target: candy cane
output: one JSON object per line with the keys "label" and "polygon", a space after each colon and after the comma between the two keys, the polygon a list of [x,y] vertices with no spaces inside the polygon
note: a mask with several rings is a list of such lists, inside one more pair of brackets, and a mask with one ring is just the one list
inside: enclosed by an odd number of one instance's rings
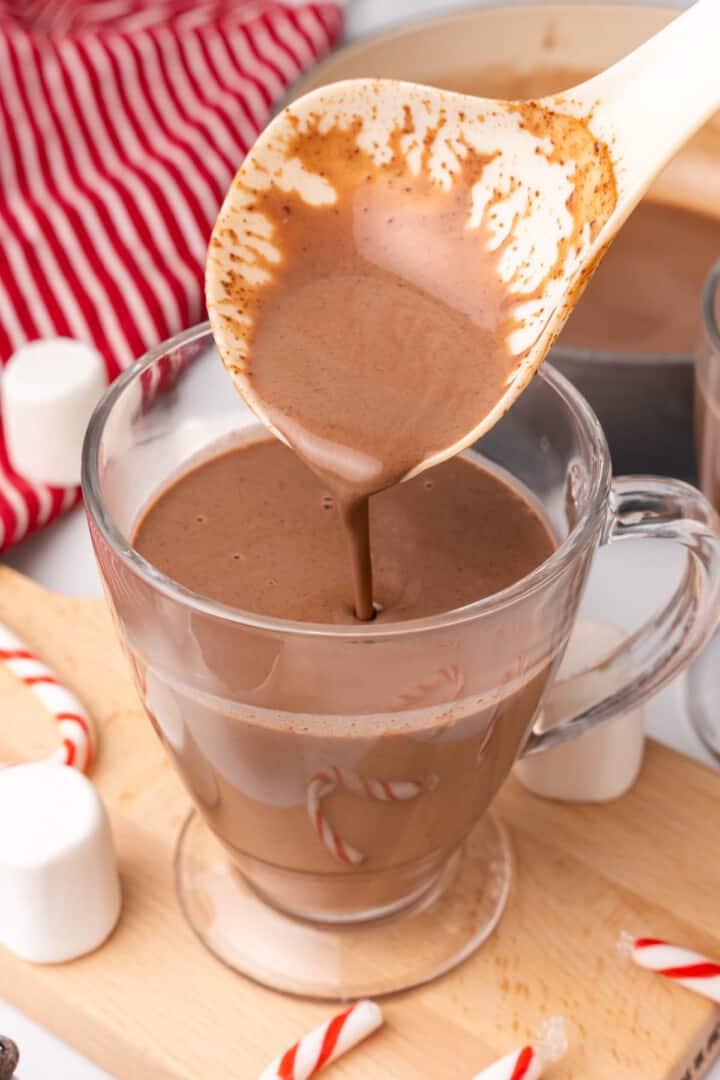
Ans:
{"label": "candy cane", "polygon": [[437,784],[437,777],[431,776],[425,781],[387,781],[365,777],[334,766],[314,775],[308,783],[306,804],[309,818],[319,837],[330,854],[340,861],[355,865],[363,863],[365,855],[343,840],[330,824],[322,810],[322,800],[339,787],[361,797],[384,802],[411,800],[426,792],[431,791]]}
{"label": "candy cane", "polygon": [[464,691],[464,677],[462,669],[456,664],[450,664],[436,671],[430,679],[418,683],[413,689],[400,694],[397,700],[401,706],[406,707],[421,702],[429,692],[443,686],[448,688],[452,695],[453,699],[458,697]]}
{"label": "candy cane", "polygon": [[546,1065],[559,1060],[567,1051],[567,1039],[563,1017],[551,1017],[538,1027],[534,1043],[513,1051],[476,1075],[474,1080],[539,1080]]}
{"label": "candy cane", "polygon": [[700,954],[655,938],[634,938],[628,934],[622,934],[618,947],[622,953],[632,959],[638,966],[655,972],[702,996],[720,1004],[720,964],[712,961]]}
{"label": "candy cane", "polygon": [[305,1036],[284,1054],[274,1060],[262,1073],[259,1080],[308,1080],[325,1065],[333,1061],[366,1038],[382,1025],[383,1019],[379,1006],[371,1001],[363,1000],[337,1015]]}
{"label": "candy cane", "polygon": [[95,753],[96,745],[94,727],[88,714],[76,697],[60,683],[54,673],[27,648],[26,644],[4,625],[0,623],[0,660],[12,674],[29,688],[58,723],[62,744],[48,759],[76,768],[85,773],[89,771]]}

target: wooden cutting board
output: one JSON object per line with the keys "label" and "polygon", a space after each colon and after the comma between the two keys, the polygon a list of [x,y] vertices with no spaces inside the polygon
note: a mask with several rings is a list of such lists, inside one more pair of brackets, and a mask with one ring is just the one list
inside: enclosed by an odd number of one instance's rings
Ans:
{"label": "wooden cutting board", "polygon": [[[497,812],[510,829],[518,869],[507,912],[491,941],[454,972],[421,989],[397,995],[385,1002],[386,1028],[327,1072],[338,1080],[436,1080],[468,1077],[528,1036],[541,1018],[561,1012],[570,1020],[572,1045],[567,1059],[546,1072],[547,1080],[692,1080],[703,1075],[719,1046],[720,1012],[709,1003],[618,958],[615,943],[622,929],[673,940],[720,957],[720,801],[720,775],[651,742],[640,782],[628,796],[607,806],[570,806],[538,800],[510,779],[497,802]],[[124,912],[116,932],[101,950],[78,961],[57,967],[32,967],[0,949],[0,994],[81,1050],[121,1080],[254,1080],[273,1056],[329,1014],[328,1006],[286,997],[256,985],[222,966],[199,944],[181,916],[174,898],[171,862],[177,834],[189,803],[140,708],[104,602],[54,596],[14,572],[0,567],[0,616],[49,662],[93,711],[103,736],[94,776],[112,816],[124,890]],[[45,755],[57,735],[28,690],[0,669],[0,761]]]}

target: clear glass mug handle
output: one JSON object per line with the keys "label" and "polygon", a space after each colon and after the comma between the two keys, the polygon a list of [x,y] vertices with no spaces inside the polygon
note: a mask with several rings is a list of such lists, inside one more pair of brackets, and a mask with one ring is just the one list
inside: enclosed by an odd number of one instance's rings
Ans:
{"label": "clear glass mug handle", "polygon": [[684,668],[702,648],[714,629],[720,609],[720,519],[710,504],[698,490],[678,480],[644,476],[627,476],[613,480],[607,521],[601,545],[628,539],[671,540],[687,550],[687,564],[682,580],[668,603],[597,666],[578,675],[576,680],[587,679],[589,687],[601,672],[617,689],[581,712],[544,732],[532,731],[524,750],[524,755],[542,752],[562,744],[620,713],[634,708],[652,696]]}
{"label": "clear glass mug handle", "polygon": [[718,310],[717,305],[720,294],[720,259],[713,267],[706,281],[703,293],[703,309],[704,321],[711,344],[716,351],[720,352],[720,326],[718,322]]}

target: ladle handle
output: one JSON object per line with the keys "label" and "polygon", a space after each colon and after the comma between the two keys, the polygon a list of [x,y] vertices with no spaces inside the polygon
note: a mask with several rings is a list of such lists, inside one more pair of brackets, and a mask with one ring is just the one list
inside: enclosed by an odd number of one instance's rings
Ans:
{"label": "ladle handle", "polygon": [[[672,540],[687,550],[687,565],[682,580],[667,604],[621,645],[595,667],[582,672],[573,679],[573,697],[576,691],[590,703],[583,711],[544,732],[534,731],[526,744],[525,753],[531,754],[548,750],[584,733],[602,722],[642,704],[681,671],[703,646],[715,627],[720,609],[720,519],[704,496],[694,488],[678,480],[644,476],[615,478],[604,544],[626,539]],[[618,688],[609,695],[597,701],[598,674]]]}
{"label": "ladle handle", "polygon": [[658,173],[687,139],[706,122],[720,106],[720,2],[716,0],[699,0],[648,41],[609,69],[565,95],[583,104],[592,114],[592,131],[609,142],[620,165],[619,178],[620,196],[616,213],[624,219]]}

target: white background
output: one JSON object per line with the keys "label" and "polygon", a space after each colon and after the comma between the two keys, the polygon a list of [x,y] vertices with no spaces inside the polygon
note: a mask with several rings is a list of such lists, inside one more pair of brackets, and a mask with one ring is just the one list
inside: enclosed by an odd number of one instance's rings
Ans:
{"label": "white background", "polygon": [[[590,614],[616,623],[630,630],[668,594],[683,565],[677,551],[663,543],[627,543],[599,554],[583,608]],[[100,589],[82,511],[77,510],[40,535],[25,542],[6,557],[6,562],[51,588],[75,595],[100,595]],[[107,1080],[108,1074],[88,1062],[0,999],[0,1031],[13,1037],[20,1045],[22,1057],[18,1076],[20,1080]],[[675,682],[647,707],[648,729],[655,737],[694,757],[710,762],[688,724],[686,713],[683,680]],[[348,34],[352,37],[414,13],[467,6],[452,0],[444,3],[434,0],[350,0],[348,7]],[[720,1080],[720,1066],[712,1071],[711,1080]],[[236,1034],[228,1033],[228,1047]],[[219,1078],[199,1078],[199,1080],[223,1080]]]}

